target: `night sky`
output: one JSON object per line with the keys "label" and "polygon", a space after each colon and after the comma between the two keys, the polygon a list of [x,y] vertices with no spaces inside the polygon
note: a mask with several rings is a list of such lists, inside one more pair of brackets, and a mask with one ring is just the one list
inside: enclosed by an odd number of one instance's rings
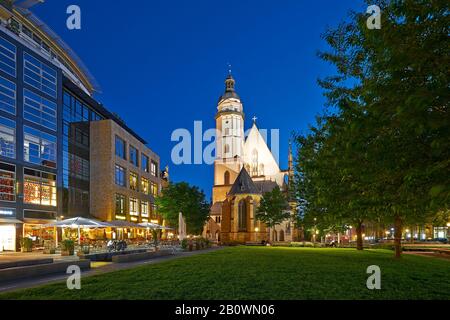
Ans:
{"label": "night sky", "polygon": [[[317,51],[327,49],[321,35],[328,26],[334,26],[345,17],[350,9],[365,12],[366,7],[362,1],[352,0],[292,0],[288,1],[242,0],[218,1],[214,0],[168,1],[49,0],[30,9],[69,44],[87,66],[100,85],[102,91],[94,96],[111,111],[116,112],[132,128],[148,142],[150,148],[160,155],[163,168],[168,163],[172,181],[185,181],[198,186],[210,197],[213,180],[213,167],[206,165],[173,165],[169,155],[176,142],[170,142],[171,133],[178,128],[186,128],[193,133],[194,121],[203,121],[203,129],[214,127],[217,100],[224,90],[224,80],[227,74],[227,63],[231,63],[237,90],[244,104],[246,129],[251,126],[253,116],[258,117],[257,123],[259,128],[280,130],[280,165],[282,169],[287,167],[288,140],[292,132],[306,132],[317,114],[321,112],[325,100],[317,83],[317,78],[332,74],[335,70],[316,56]],[[66,26],[66,8],[72,4],[80,5],[82,15],[82,30],[68,30]]]}

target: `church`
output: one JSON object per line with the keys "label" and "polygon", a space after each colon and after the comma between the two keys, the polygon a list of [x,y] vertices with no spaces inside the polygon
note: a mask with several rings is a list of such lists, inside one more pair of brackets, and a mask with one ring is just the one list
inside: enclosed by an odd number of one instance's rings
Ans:
{"label": "church", "polygon": [[[295,234],[293,223],[290,218],[274,228],[269,229],[266,225],[255,218],[260,200],[264,193],[272,191],[277,186],[288,195],[288,191],[293,178],[293,161],[291,147],[289,147],[288,170],[280,170],[279,166],[257,126],[256,117],[246,138],[244,134],[244,112],[241,100],[235,89],[236,82],[230,72],[225,81],[225,93],[220,96],[217,107],[216,120],[217,137],[216,142],[216,158],[214,164],[214,183],[212,193],[212,203],[209,220],[205,225],[203,235],[212,240],[225,243],[230,242],[248,243],[277,242],[288,242],[293,241]],[[295,208],[295,202],[289,201],[292,214]]]}

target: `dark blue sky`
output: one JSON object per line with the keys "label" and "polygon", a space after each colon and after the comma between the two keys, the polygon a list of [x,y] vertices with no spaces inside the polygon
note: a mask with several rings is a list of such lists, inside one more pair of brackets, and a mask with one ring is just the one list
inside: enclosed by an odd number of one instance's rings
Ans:
{"label": "dark blue sky", "polygon": [[[170,157],[171,150],[176,143],[170,141],[171,132],[180,127],[193,132],[194,120],[202,120],[204,128],[213,128],[217,99],[223,91],[228,61],[232,64],[238,92],[243,100],[247,129],[251,124],[251,118],[257,115],[259,128],[280,129],[280,166],[286,168],[288,142],[291,132],[305,132],[314,118],[323,109],[324,100],[321,89],[317,86],[317,78],[334,73],[333,69],[316,57],[316,52],[326,48],[321,36],[328,26],[334,26],[344,18],[349,9],[365,11],[364,1],[350,0],[301,0],[279,1],[254,0],[250,1],[236,0],[223,1],[213,0],[173,1],[161,0],[117,1],[95,0],[48,0],[43,4],[36,6],[31,10],[65,40],[80,57],[100,84],[103,92],[95,97],[112,111],[117,113],[139,134],[149,142],[149,146],[161,156],[162,166],[169,163],[171,178],[175,181],[187,181],[202,188],[209,198],[213,181],[213,167],[205,165],[172,165]],[[82,30],[69,31],[66,27],[66,7],[72,4],[80,5],[82,14]]]}

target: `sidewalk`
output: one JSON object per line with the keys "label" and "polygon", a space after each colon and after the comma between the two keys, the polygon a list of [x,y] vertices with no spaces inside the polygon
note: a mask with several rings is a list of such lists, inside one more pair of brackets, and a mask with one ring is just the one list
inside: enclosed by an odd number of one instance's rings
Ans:
{"label": "sidewalk", "polygon": [[[216,247],[199,251],[185,252],[180,252],[173,255],[160,257],[149,260],[126,263],[96,262],[91,262],[91,270],[82,273],[83,278],[90,276],[102,274],[121,270],[130,269],[138,266],[154,264],[160,263],[164,261],[168,261],[185,257],[208,253],[222,249],[221,247]],[[69,275],[61,274],[53,275],[37,278],[25,279],[9,283],[4,283],[0,284],[0,293],[35,287],[58,282],[65,281]]]}

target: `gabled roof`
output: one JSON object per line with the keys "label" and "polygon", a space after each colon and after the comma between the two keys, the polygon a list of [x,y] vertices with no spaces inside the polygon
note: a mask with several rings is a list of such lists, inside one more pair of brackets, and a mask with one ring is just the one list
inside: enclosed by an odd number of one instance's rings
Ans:
{"label": "gabled roof", "polygon": [[269,192],[270,192],[277,187],[279,187],[277,183],[274,181],[266,180],[264,181],[255,181],[254,183],[258,190],[263,194]]}
{"label": "gabled roof", "polygon": [[231,195],[242,194],[260,194],[260,192],[252,180],[245,168],[243,167],[230,190],[229,194]]}

